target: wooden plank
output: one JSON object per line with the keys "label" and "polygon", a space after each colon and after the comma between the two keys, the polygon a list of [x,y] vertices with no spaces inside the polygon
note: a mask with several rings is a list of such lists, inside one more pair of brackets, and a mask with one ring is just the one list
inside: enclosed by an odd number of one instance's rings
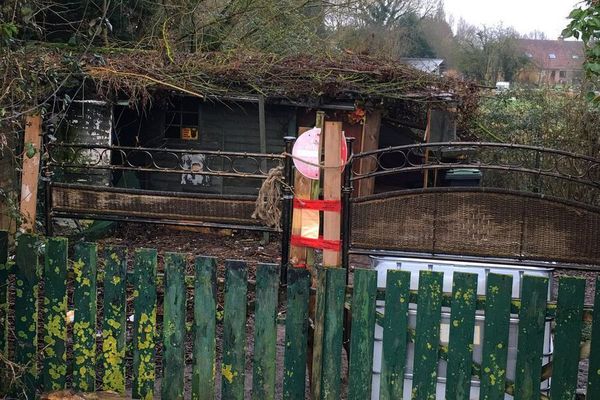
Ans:
{"label": "wooden plank", "polygon": [[96,286],[97,268],[97,245],[93,243],[77,243],[75,247],[73,269],[74,267],[75,285],[73,294],[74,304],[73,345],[73,388],[83,392],[95,392],[96,364],[96,316],[97,312],[96,301],[97,290]]}
{"label": "wooden plank", "polygon": [[501,275],[490,273],[487,277],[486,300],[483,345],[482,354],[480,400],[504,400],[504,395],[506,379],[511,304],[512,284],[512,275]]}
{"label": "wooden plank", "polygon": [[176,253],[166,253],[164,258],[165,278],[163,332],[163,376],[161,388],[161,394],[163,399],[184,399],[185,348],[186,290],[184,278],[186,262],[184,254]]}
{"label": "wooden plank", "polygon": [[345,293],[345,278],[346,270],[339,268],[326,268],[326,290],[324,328],[323,334],[322,369],[322,377],[320,398],[328,400],[340,400],[341,373],[341,361],[344,305]]}
{"label": "wooden plank", "polygon": [[44,334],[43,338],[44,344],[43,359],[42,390],[47,391],[64,390],[66,383],[66,373],[67,369],[65,347],[67,336],[66,318],[67,310],[67,273],[68,241],[64,238],[49,238],[47,244],[44,273]]}
{"label": "wooden plank", "polygon": [[415,399],[420,400],[435,399],[437,378],[438,354],[440,334],[441,303],[442,293],[443,274],[439,272],[421,271],[419,277],[419,295],[417,309],[416,336],[414,358],[414,374],[412,391]]}
{"label": "wooden plank", "polygon": [[515,391],[514,396],[515,400],[528,400],[539,399],[540,394],[541,362],[545,325],[545,312],[549,280],[543,277],[527,276],[523,278],[521,297],[522,307],[519,316],[519,325],[517,359],[516,368]]}
{"label": "wooden plank", "polygon": [[375,306],[377,286],[377,271],[373,270],[358,269],[354,270],[354,291],[352,303],[352,318],[349,372],[349,388],[348,399],[362,400],[370,398],[371,394],[372,370],[375,321]]}
{"label": "wooden plank", "polygon": [[472,274],[454,272],[453,277],[452,304],[451,309],[447,369],[446,398],[450,400],[470,400],[471,375],[473,356],[473,346],[477,292],[477,274]]}
{"label": "wooden plank", "polygon": [[103,320],[103,328],[102,359],[104,371],[103,380],[103,390],[109,390],[121,393],[125,393],[125,356],[126,346],[125,342],[126,328],[126,283],[127,261],[127,248],[122,246],[109,246],[104,251],[105,264],[103,286],[104,293],[103,304],[104,315]]}
{"label": "wooden plank", "polygon": [[408,317],[411,273],[407,271],[388,270],[386,281],[386,294],[382,351],[382,359],[380,391],[380,400],[388,400],[401,399],[403,395],[404,373],[405,368],[408,338]]}
{"label": "wooden plank", "polygon": [[590,349],[588,374],[587,391],[588,400],[600,400],[600,276],[596,278],[595,287],[595,293],[594,308],[592,320],[592,327]]}
{"label": "wooden plank", "polygon": [[582,278],[570,277],[561,277],[559,281],[558,300],[554,342],[553,367],[552,382],[550,395],[551,399],[559,399],[570,400],[576,397],[582,323],[586,279]]}
{"label": "wooden plank", "polygon": [[[382,116],[382,110],[374,110],[367,112],[363,128],[361,144],[361,152],[379,149],[379,138]],[[374,193],[374,186],[375,182],[374,178],[369,178],[367,179],[363,179],[358,182],[358,196],[366,196]],[[374,171],[377,167],[377,161],[370,157],[361,159],[359,167],[359,173],[363,174]]]}
{"label": "wooden plank", "polygon": [[138,399],[152,399],[155,379],[155,358],[156,306],[157,295],[156,290],[156,279],[157,253],[155,249],[137,249],[134,258],[134,297],[133,350],[133,364],[132,397]]}
{"label": "wooden plank", "polygon": [[22,378],[23,388],[14,388],[19,397],[27,396],[32,399],[35,392],[38,373],[37,368],[38,312],[37,299],[39,284],[40,271],[37,251],[38,237],[30,234],[22,234],[18,240],[16,257],[15,278],[16,282],[15,293],[15,319],[14,328],[16,337],[13,361],[19,365],[26,366]]}
{"label": "wooden plank", "polygon": [[[294,197],[297,199],[311,199],[311,180],[301,174],[296,172],[294,175]],[[300,235],[302,231],[302,225],[303,217],[307,212],[307,218],[310,213],[318,216],[318,211],[311,210],[293,209],[291,233],[294,236]],[[294,266],[306,264],[307,250],[305,247],[295,246],[290,246],[290,263]],[[300,127],[297,132],[301,134],[311,129],[307,127]]]}
{"label": "wooden plank", "polygon": [[287,306],[285,340],[284,372],[283,383],[283,400],[303,400],[305,395],[308,328],[308,303],[310,291],[310,273],[305,269],[299,269],[293,268],[288,270]]}
{"label": "wooden plank", "polygon": [[[323,194],[324,200],[341,200],[342,175],[342,162],[340,156],[340,147],[343,139],[342,128],[342,123],[337,121],[325,122],[324,141],[324,174]],[[323,211],[323,236],[325,240],[340,240],[341,236],[341,215],[339,212]],[[341,267],[341,251],[335,250],[323,250],[323,267]]]}
{"label": "wooden plank", "polygon": [[40,115],[31,115],[26,117],[24,139],[24,153],[22,163],[21,188],[20,211],[23,218],[20,229],[26,232],[35,232],[35,226],[36,210],[41,148],[41,131],[42,119]]}
{"label": "wooden plank", "polygon": [[221,370],[222,374],[222,399],[243,400],[244,396],[245,362],[246,326],[247,292],[247,265],[240,261],[226,261],[226,275],[224,299],[223,353]]}
{"label": "wooden plank", "polygon": [[195,272],[196,276],[194,288],[194,341],[192,387],[192,400],[214,400],[215,394],[216,318],[217,285],[216,270],[216,258],[210,257],[197,257],[195,261]]}
{"label": "wooden plank", "polygon": [[277,333],[276,322],[278,299],[278,266],[274,264],[262,264],[257,266],[256,279],[255,320],[254,336],[252,398],[256,400],[273,400],[275,396],[276,362],[276,349]]}
{"label": "wooden plank", "polygon": [[[2,354],[6,359],[8,355],[8,322],[7,318],[8,314],[8,288],[9,284],[8,279],[8,268],[7,264],[8,258],[8,231],[0,231],[0,354]],[[5,374],[4,363],[0,363],[0,395],[6,393],[8,383]]]}

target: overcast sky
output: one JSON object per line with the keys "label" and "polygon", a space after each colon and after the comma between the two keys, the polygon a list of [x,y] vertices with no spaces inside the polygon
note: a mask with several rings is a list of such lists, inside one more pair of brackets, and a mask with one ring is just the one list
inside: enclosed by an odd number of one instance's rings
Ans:
{"label": "overcast sky", "polygon": [[538,30],[546,33],[548,39],[556,39],[569,22],[566,18],[574,7],[581,0],[444,0],[447,16],[453,16],[456,22],[461,17],[471,24],[476,25],[496,25],[501,22],[506,26],[513,26],[518,32],[523,34]]}

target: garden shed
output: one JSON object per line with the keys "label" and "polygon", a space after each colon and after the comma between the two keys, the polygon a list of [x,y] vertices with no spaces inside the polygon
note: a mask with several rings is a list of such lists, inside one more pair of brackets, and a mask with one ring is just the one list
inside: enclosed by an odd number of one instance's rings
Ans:
{"label": "garden shed", "polygon": [[[53,101],[44,118],[47,155],[43,167],[48,183],[46,187],[47,225],[51,229],[53,218],[118,220],[274,230],[251,217],[259,189],[274,167],[283,167],[286,160],[284,139],[325,121],[339,121],[346,136],[354,138],[353,151],[363,152],[401,144],[454,138],[457,125],[470,116],[476,105],[478,88],[465,82],[434,76],[395,61],[354,54],[281,56],[269,54],[239,52],[166,55],[159,51],[99,49],[85,54],[66,54],[64,49],[40,48],[28,53],[30,64],[43,73],[44,78],[63,85],[53,85]],[[368,179],[358,183],[354,190],[360,195],[372,194],[379,179]],[[377,168],[369,159],[356,166],[357,172]],[[440,118],[452,120],[439,124]]]}

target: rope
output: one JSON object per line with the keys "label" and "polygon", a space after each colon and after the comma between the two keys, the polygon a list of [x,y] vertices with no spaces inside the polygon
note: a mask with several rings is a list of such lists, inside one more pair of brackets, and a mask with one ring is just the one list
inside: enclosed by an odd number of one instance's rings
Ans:
{"label": "rope", "polygon": [[[284,180],[283,173],[284,169],[283,165],[270,169],[259,191],[255,204],[255,209],[252,215],[253,219],[261,220],[266,226],[281,230],[281,216],[282,212],[279,206],[282,198],[282,193],[281,186],[287,184]],[[286,152],[283,155],[300,161],[310,166],[318,167],[323,170],[332,168],[339,169],[346,166],[351,161],[350,157],[346,162],[336,166],[327,166],[310,162]]]}
{"label": "rope", "polygon": [[281,165],[270,170],[259,191],[257,199],[255,203],[255,210],[252,216],[252,218],[261,220],[265,225],[279,230],[281,227],[281,216],[282,212],[279,206],[282,197],[281,192],[281,184],[283,184],[283,173],[284,169]]}

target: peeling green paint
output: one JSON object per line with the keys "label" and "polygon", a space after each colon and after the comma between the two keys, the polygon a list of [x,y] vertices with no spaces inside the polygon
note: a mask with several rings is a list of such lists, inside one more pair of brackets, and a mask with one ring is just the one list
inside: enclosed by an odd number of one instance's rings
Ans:
{"label": "peeling green paint", "polygon": [[75,313],[73,327],[73,355],[74,359],[73,374],[73,387],[84,392],[95,391],[96,341],[96,311],[97,246],[92,243],[78,243],[75,247],[75,257],[78,261],[74,263],[75,279],[79,285],[75,285],[74,292],[74,299]]}
{"label": "peeling green paint", "polygon": [[135,273],[134,308],[134,321],[133,368],[132,397],[150,399],[153,395],[155,372],[154,352],[155,348],[156,316],[156,272],[157,254],[155,249],[137,249],[135,255],[134,269]]}

